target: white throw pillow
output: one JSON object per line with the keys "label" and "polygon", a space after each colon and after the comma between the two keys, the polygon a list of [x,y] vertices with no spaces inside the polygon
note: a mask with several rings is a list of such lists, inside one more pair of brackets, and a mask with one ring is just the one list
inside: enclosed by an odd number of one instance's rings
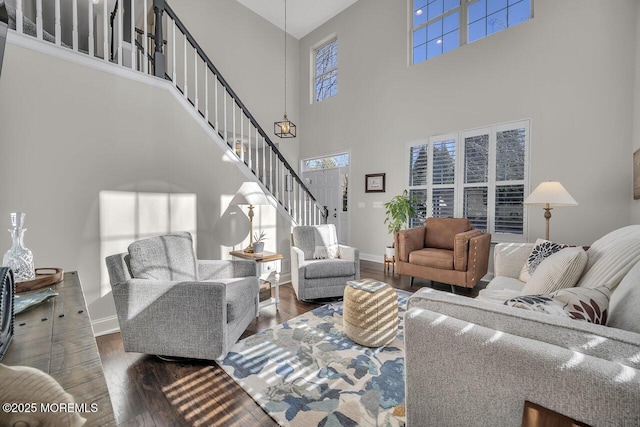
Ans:
{"label": "white throw pillow", "polygon": [[563,288],[574,287],[580,278],[587,263],[588,257],[586,253],[582,247],[567,247],[549,256],[541,262],[522,290],[521,295],[547,294]]}
{"label": "white throw pillow", "polygon": [[553,254],[568,246],[569,245],[554,242],[542,239],[537,239],[524,265],[521,270],[519,277],[519,280],[526,283],[531,277],[542,261]]}

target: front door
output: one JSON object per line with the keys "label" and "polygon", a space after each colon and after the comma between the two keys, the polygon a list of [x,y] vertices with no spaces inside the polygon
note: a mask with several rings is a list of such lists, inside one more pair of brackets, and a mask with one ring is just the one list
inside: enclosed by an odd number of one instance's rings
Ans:
{"label": "front door", "polygon": [[347,245],[349,232],[348,227],[348,212],[343,211],[343,188],[341,178],[345,179],[340,172],[340,168],[333,168],[329,169],[325,169],[306,171],[302,174],[308,188],[321,206],[326,206],[328,210],[328,223],[336,225],[338,240],[340,244]]}

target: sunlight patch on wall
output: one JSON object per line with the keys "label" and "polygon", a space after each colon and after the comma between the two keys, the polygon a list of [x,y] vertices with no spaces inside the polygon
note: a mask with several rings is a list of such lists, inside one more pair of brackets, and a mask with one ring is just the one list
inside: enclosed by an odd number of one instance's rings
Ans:
{"label": "sunlight patch on wall", "polygon": [[195,246],[197,226],[197,198],[195,194],[189,193],[165,193],[110,191],[100,191],[99,197],[101,278],[101,295],[103,296],[110,291],[109,277],[104,260],[107,256],[127,251],[128,246],[134,241],[149,237],[185,231],[192,233]]}

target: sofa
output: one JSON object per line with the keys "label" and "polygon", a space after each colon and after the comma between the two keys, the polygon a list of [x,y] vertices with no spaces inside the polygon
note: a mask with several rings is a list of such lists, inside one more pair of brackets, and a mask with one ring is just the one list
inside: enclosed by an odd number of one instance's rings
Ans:
{"label": "sofa", "polygon": [[606,324],[595,324],[560,315],[513,307],[499,301],[499,292],[510,301],[536,299],[519,294],[525,285],[519,279],[523,265],[532,248],[532,244],[503,244],[496,247],[494,258],[495,276],[487,287],[489,295],[473,299],[424,288],[409,298],[405,322],[407,426],[437,425],[442,426],[521,426],[525,400],[591,426],[640,426],[640,283],[640,224],[611,232],[593,244],[586,253],[588,259],[576,286],[555,292],[594,291],[604,284],[611,292],[606,313],[599,313]]}
{"label": "sofa", "polygon": [[414,277],[422,278],[451,285],[467,288],[473,288],[487,272],[490,251],[491,235],[473,228],[468,219],[462,218],[428,218],[423,226],[400,231],[394,235],[394,245],[396,252],[396,266],[399,274],[410,275],[412,286]]}

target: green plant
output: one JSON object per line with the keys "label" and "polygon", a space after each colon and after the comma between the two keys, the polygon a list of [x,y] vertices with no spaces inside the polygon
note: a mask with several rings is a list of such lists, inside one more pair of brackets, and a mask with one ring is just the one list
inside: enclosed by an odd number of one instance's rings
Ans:
{"label": "green plant", "polygon": [[384,204],[386,211],[386,218],[384,223],[387,224],[389,233],[393,235],[402,229],[408,226],[409,221],[415,214],[415,207],[421,203],[415,196],[410,196],[406,188],[403,193],[392,198],[392,200]]}
{"label": "green plant", "polygon": [[253,235],[253,239],[254,243],[262,242],[268,239],[265,232],[263,231],[261,231],[259,235],[256,231]]}

